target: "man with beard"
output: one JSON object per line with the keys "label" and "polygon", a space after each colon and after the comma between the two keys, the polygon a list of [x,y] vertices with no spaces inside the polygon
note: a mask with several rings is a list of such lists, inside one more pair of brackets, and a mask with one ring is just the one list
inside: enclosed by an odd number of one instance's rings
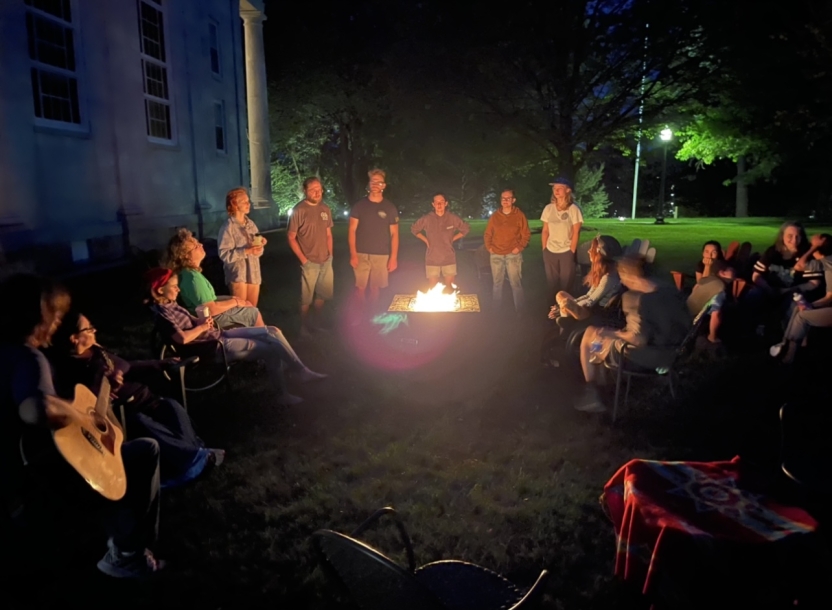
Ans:
{"label": "man with beard", "polygon": [[287,231],[289,245],[301,264],[301,336],[308,336],[311,332],[309,317],[310,306],[314,305],[315,319],[317,328],[321,329],[321,313],[325,300],[332,300],[334,279],[332,265],[333,256],[332,215],[330,208],[322,202],[323,190],[320,179],[316,177],[308,177],[303,183],[305,198],[293,208]]}

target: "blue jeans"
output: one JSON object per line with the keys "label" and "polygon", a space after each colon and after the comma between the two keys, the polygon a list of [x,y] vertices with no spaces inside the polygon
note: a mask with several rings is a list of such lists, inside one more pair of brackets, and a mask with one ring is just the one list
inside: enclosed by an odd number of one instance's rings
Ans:
{"label": "blue jeans", "polygon": [[523,309],[525,300],[521,279],[522,279],[522,253],[504,255],[490,254],[490,261],[493,280],[493,302],[497,308],[502,302],[503,283],[507,273],[509,281],[512,290],[515,308],[518,312]]}

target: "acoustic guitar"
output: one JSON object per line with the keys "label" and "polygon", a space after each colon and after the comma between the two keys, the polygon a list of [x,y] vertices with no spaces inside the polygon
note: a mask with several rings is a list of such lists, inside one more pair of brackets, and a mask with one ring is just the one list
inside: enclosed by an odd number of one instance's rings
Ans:
{"label": "acoustic guitar", "polygon": [[118,500],[125,496],[127,483],[121,452],[124,436],[118,424],[113,421],[109,407],[110,385],[105,377],[98,398],[84,385],[76,384],[69,425],[53,431],[53,439],[59,451],[66,460],[85,480],[91,487],[107,499]]}

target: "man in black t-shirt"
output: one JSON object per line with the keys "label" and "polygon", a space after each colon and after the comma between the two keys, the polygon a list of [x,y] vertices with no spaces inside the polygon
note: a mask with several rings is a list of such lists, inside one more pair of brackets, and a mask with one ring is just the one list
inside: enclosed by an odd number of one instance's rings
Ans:
{"label": "man in black t-shirt", "polygon": [[370,304],[377,303],[380,289],[388,286],[388,273],[396,270],[399,241],[399,219],[397,210],[393,203],[383,197],[386,175],[383,170],[375,169],[369,172],[368,196],[357,201],[351,209],[348,234],[350,253],[350,263],[354,270],[356,285],[356,294],[360,304],[365,302],[365,291],[369,284]]}

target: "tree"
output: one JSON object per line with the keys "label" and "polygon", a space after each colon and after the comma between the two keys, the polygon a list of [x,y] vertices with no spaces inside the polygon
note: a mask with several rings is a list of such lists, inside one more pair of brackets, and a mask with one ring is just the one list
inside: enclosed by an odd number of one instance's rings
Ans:
{"label": "tree", "polygon": [[643,0],[565,0],[540,6],[534,3],[504,5],[505,14],[484,16],[476,25],[484,31],[479,43],[466,53],[468,68],[462,75],[454,73],[454,79],[472,96],[521,133],[538,145],[558,167],[561,174],[571,177],[604,144],[639,121],[639,112],[646,123],[693,97],[714,69],[714,63],[704,55],[704,36],[698,8],[706,2]]}
{"label": "tree", "polygon": [[577,172],[575,183],[577,196],[576,201],[581,208],[583,216],[590,218],[600,218],[606,216],[611,203],[603,181],[605,165],[601,164],[594,168],[584,164]]}
{"label": "tree", "polygon": [[725,185],[736,183],[735,217],[747,217],[749,212],[748,201],[748,186],[759,180],[768,180],[780,161],[780,157],[775,151],[775,146],[750,124],[750,117],[747,112],[733,104],[724,95],[720,104],[709,107],[701,107],[690,122],[677,132],[677,136],[682,145],[676,154],[676,158],[684,161],[695,159],[699,166],[712,164],[719,159],[729,159],[737,165],[737,175]]}

